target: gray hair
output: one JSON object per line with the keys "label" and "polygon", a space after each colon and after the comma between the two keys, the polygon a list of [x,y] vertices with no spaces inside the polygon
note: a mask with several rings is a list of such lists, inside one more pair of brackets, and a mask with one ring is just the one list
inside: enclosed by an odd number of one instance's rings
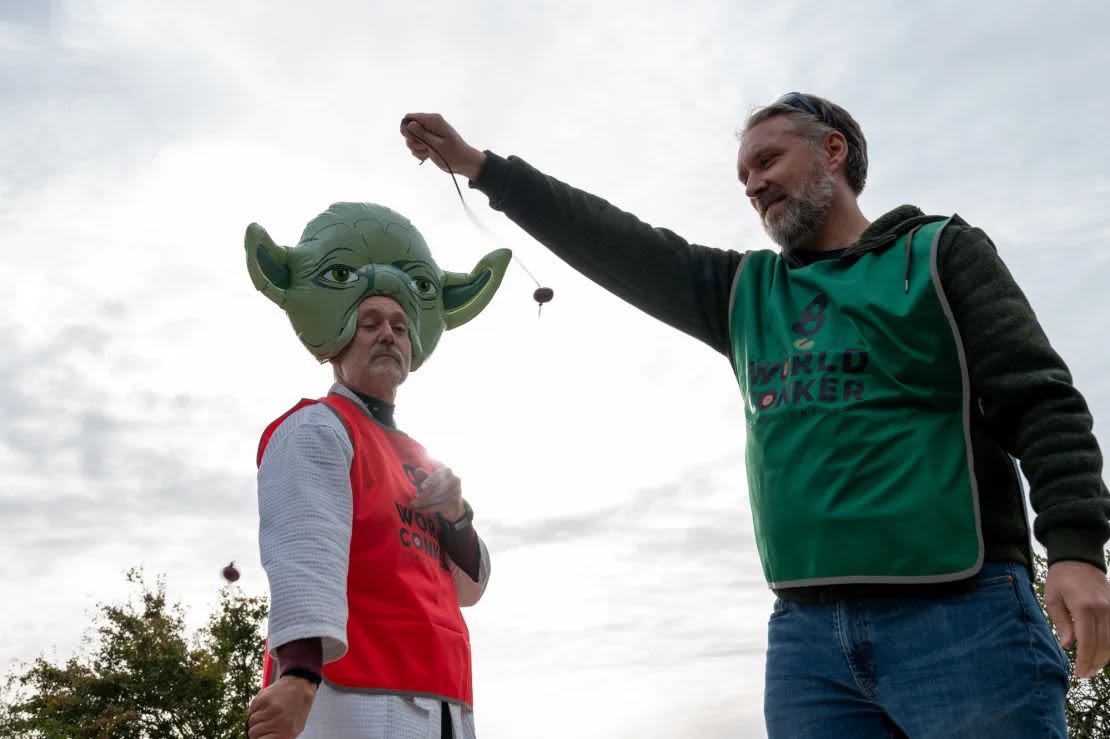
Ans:
{"label": "gray hair", "polygon": [[857,196],[863,191],[866,180],[868,164],[866,140],[859,125],[846,110],[832,102],[815,95],[796,93],[789,93],[769,105],[755,109],[748,117],[739,135],[740,140],[755,126],[773,117],[782,116],[789,119],[793,131],[803,137],[814,149],[819,149],[824,137],[834,130],[844,136],[848,147],[844,170],[845,176]]}

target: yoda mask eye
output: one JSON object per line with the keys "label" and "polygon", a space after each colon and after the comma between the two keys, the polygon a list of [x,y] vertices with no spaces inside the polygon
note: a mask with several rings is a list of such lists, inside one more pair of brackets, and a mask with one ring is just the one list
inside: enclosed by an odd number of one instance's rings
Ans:
{"label": "yoda mask eye", "polygon": [[413,347],[412,370],[419,368],[435,348],[443,331],[461,326],[485,309],[500,284],[512,254],[507,248],[494,251],[482,258],[470,273],[443,272],[435,262],[422,236],[406,218],[383,206],[367,203],[337,203],[308,223],[296,247],[278,246],[261,226],[253,223],[246,229],[245,244],[248,270],[255,287],[286,311],[300,340],[321,363],[337,355],[351,340],[356,329],[357,306],[366,298],[377,294],[395,299],[403,308],[408,319]]}

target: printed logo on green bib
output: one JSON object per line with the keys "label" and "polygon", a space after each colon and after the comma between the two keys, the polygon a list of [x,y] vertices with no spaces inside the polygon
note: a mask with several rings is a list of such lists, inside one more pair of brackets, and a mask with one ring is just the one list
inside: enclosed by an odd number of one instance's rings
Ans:
{"label": "printed logo on green bib", "polygon": [[[758,411],[785,406],[800,406],[816,402],[824,404],[858,399],[862,399],[865,387],[863,375],[869,364],[869,354],[865,348],[841,348],[834,338],[817,336],[825,326],[829,297],[819,292],[800,312],[799,319],[790,326],[791,332],[797,337],[775,361],[750,360],[748,370],[754,396],[752,400]],[[818,338],[825,345],[839,347],[831,351],[819,349]]]}
{"label": "printed logo on green bib", "polygon": [[982,545],[967,433],[968,395],[966,375],[954,327],[935,277],[935,243],[944,224],[937,221],[917,229],[907,250],[905,236],[890,248],[851,259],[834,259],[791,270],[774,251],[748,253],[734,286],[731,325],[734,363],[746,403],[748,480],[757,542],[767,582],[773,587],[861,582],[934,582],[963,578],[981,567]]}

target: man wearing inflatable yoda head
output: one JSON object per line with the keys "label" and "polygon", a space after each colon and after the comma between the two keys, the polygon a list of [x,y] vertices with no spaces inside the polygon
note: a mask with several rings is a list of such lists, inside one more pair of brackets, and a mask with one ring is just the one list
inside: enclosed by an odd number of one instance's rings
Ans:
{"label": "man wearing inflatable yoda head", "polygon": [[249,272],[255,287],[286,311],[302,343],[320,360],[332,363],[336,381],[325,398],[302,401],[265,428],[257,453],[261,559],[269,578],[271,598],[263,688],[250,705],[250,739],[357,736],[430,737],[470,737],[474,734],[469,636],[459,608],[477,603],[486,587],[490,568],[488,552],[472,526],[473,511],[461,495],[461,481],[394,425],[396,388],[431,355],[443,331],[465,324],[489,303],[511,258],[507,249],[490,253],[468,274],[441,271],[420,234],[408,220],[382,205],[338,202],[308,224],[297,247],[279,247],[257,223],[247,229],[245,244]]}

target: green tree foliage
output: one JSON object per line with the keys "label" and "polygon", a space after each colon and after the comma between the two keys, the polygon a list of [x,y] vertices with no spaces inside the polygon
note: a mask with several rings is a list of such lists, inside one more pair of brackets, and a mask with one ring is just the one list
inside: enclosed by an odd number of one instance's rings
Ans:
{"label": "green tree foliage", "polygon": [[[1070,738],[1075,739],[1100,739],[1110,736],[1110,665],[1092,678],[1083,680],[1072,677],[1065,707]],[[1047,569],[1047,564],[1044,558],[1037,555],[1035,565],[1035,586],[1043,607],[1044,586]],[[1073,668],[1076,657],[1076,653],[1074,644],[1066,650]]]}
{"label": "green tree foliage", "polygon": [[259,689],[263,648],[262,623],[268,609],[264,598],[242,596],[232,585],[221,589],[219,604],[205,627],[191,637],[186,634],[182,606],[167,603],[164,580],[160,577],[153,586],[146,582],[140,569],[127,572],[127,580],[138,589],[138,597],[122,605],[100,605],[79,654],[58,665],[40,657],[8,677],[0,710],[0,736],[36,739],[145,739],[154,737],[219,739],[243,736],[249,701]]}

